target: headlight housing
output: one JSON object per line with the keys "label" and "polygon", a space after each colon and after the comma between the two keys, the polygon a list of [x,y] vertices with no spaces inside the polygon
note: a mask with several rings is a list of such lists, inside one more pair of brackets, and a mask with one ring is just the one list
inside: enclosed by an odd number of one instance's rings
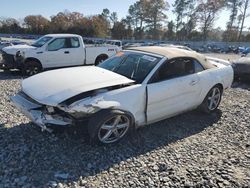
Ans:
{"label": "headlight housing", "polygon": [[46,111],[50,114],[56,113],[55,112],[55,108],[51,106],[46,106]]}

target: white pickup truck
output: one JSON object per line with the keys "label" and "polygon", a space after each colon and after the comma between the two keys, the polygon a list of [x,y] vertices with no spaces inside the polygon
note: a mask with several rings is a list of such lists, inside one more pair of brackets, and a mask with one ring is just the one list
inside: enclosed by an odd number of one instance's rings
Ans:
{"label": "white pickup truck", "polygon": [[103,61],[109,57],[117,53],[120,49],[116,46],[85,46],[85,45],[81,36],[72,34],[50,34],[42,37],[30,45],[18,45],[14,46],[6,47],[2,49],[2,56],[3,60],[0,63],[0,68],[5,70],[16,69],[22,70],[24,74],[29,75],[33,75],[43,70],[56,68],[77,66],[86,65],[96,65]]}

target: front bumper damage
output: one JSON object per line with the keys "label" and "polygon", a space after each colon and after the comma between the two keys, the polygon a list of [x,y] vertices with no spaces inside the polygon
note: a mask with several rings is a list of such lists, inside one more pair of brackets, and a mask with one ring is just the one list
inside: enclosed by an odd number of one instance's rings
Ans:
{"label": "front bumper damage", "polygon": [[7,54],[6,52],[2,51],[1,52],[2,60],[0,62],[0,69],[6,70],[13,69],[17,69],[21,70],[23,66],[24,61],[24,57],[19,53],[15,55]]}
{"label": "front bumper damage", "polygon": [[34,123],[40,127],[41,127],[42,131],[45,131],[52,132],[51,126],[57,125],[62,126],[70,125],[74,124],[74,121],[68,117],[63,116],[58,114],[50,114],[46,112],[45,107],[45,106],[35,102],[27,96],[25,96],[21,93],[20,95],[20,93],[10,98],[12,99],[11,100],[16,107],[26,116]]}

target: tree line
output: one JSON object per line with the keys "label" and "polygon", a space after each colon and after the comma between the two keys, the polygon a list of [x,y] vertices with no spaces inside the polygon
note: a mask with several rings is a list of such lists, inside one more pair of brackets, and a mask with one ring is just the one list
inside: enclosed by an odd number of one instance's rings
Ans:
{"label": "tree line", "polygon": [[[235,41],[250,41],[250,34],[245,35],[243,32],[246,26],[246,18],[250,16],[248,13],[250,5],[250,0],[177,0],[171,5],[165,0],[139,0],[129,7],[127,16],[119,21],[117,12],[111,12],[106,8],[99,14],[91,16],[84,16],[82,13],[65,11],[53,16],[48,19],[40,15],[29,15],[24,18],[22,22],[18,21],[13,18],[0,19],[0,33],[40,34],[55,33],[75,33],[87,37],[111,37],[115,39],[132,39],[141,40],[145,39],[162,40],[190,40],[197,41],[201,40],[205,41],[209,39],[212,40]],[[219,28],[214,28],[214,24],[223,9],[230,12],[226,26],[226,30],[224,32]],[[169,20],[168,14],[175,14],[176,20]],[[222,33],[221,38],[219,33]]]}

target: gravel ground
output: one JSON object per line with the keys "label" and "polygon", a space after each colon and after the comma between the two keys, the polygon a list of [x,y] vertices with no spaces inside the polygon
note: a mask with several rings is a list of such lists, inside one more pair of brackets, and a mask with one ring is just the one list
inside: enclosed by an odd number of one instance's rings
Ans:
{"label": "gravel ground", "polygon": [[206,115],[196,111],[191,112],[142,128],[128,138],[115,145],[105,146],[95,146],[89,145],[83,132],[77,129],[64,131],[56,134],[43,133],[16,109],[12,105],[9,100],[9,96],[14,95],[20,88],[20,78],[19,73],[6,73],[0,72],[0,179],[0,188],[5,187],[250,187],[250,98],[250,85],[234,84],[234,88],[227,90],[224,94],[221,105],[215,114]]}

